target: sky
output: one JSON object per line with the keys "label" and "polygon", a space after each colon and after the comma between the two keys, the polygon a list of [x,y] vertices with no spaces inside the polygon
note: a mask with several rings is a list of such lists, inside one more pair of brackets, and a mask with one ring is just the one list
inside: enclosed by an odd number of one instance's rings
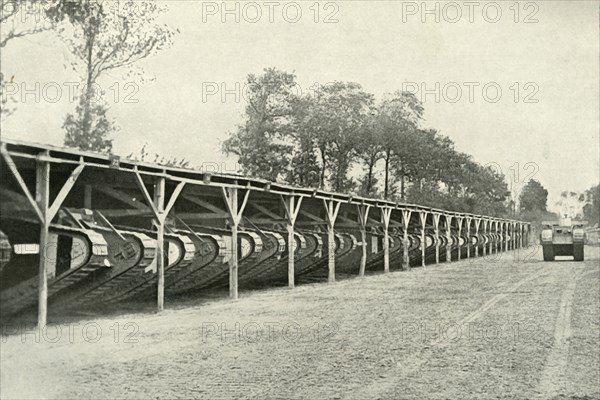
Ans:
{"label": "sky", "polygon": [[[477,162],[492,165],[506,175],[510,185],[518,188],[533,177],[548,189],[550,207],[563,190],[582,191],[600,182],[600,150],[599,3],[595,1],[479,2],[346,1],[330,2],[252,2],[170,1],[161,21],[179,30],[171,48],[139,63],[149,80],[145,83],[123,79],[125,71],[113,71],[98,81],[111,105],[109,114],[121,128],[114,136],[113,152],[124,156],[138,152],[146,141],[149,151],[189,160],[192,164],[229,172],[236,171],[235,160],[220,153],[220,144],[242,119],[244,108],[243,86],[247,75],[271,67],[295,73],[301,92],[332,81],[355,81],[379,99],[386,93],[403,89],[413,91],[425,104],[425,127],[436,128],[455,141],[457,149],[472,155]],[[15,112],[2,122],[2,136],[61,146],[64,134],[61,128],[66,114],[76,108],[68,89],[82,78],[68,67],[70,56],[64,45],[53,34],[41,34],[11,41],[1,54],[1,73],[17,82]]]}

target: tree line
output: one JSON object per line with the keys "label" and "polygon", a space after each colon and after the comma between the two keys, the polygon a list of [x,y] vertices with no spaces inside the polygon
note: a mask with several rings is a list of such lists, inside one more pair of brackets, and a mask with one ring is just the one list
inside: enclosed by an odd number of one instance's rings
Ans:
{"label": "tree line", "polygon": [[298,94],[295,74],[268,67],[260,74],[251,74],[247,76],[246,97],[247,103],[242,123],[232,131],[222,145],[224,152],[237,156],[243,174],[298,186],[325,189],[343,193],[350,193],[389,200],[413,203],[456,211],[499,216],[507,216],[510,192],[503,175],[492,168],[476,163],[471,156],[457,150],[452,140],[435,129],[423,129],[424,105],[412,93],[400,91],[388,92],[379,102],[356,82],[333,82],[308,93]]}

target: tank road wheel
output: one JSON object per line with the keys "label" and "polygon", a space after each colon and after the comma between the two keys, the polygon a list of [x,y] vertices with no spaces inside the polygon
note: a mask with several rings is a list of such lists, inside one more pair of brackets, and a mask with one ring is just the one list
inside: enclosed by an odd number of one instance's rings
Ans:
{"label": "tank road wheel", "polygon": [[582,244],[575,244],[573,247],[573,251],[574,261],[583,261],[584,259],[584,245]]}
{"label": "tank road wheel", "polygon": [[554,255],[553,246],[551,245],[544,245],[542,246],[543,250],[543,257],[544,261],[554,261],[555,257]]}

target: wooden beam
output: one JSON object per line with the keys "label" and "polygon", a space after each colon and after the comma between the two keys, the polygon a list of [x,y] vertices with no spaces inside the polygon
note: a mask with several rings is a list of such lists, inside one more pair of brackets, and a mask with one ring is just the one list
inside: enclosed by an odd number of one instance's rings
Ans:
{"label": "wooden beam", "polygon": [[381,214],[382,222],[384,229],[384,238],[383,242],[384,258],[384,273],[389,273],[390,269],[389,240],[389,228],[391,217],[391,213],[393,209],[385,207],[381,209]]}
{"label": "wooden beam", "polygon": [[426,238],[425,232],[426,226],[427,211],[420,211],[419,214],[421,226],[421,255],[422,267],[426,266],[425,260]]}
{"label": "wooden beam", "polygon": [[453,216],[445,214],[446,226],[446,237],[448,242],[446,250],[446,258],[447,256],[446,262],[449,263],[451,262],[451,245],[452,241],[451,232],[451,227]]}
{"label": "wooden beam", "polygon": [[325,200],[324,198],[323,203],[325,208],[327,221],[328,237],[328,282],[331,283],[335,282],[335,252],[336,248],[335,243],[335,234],[334,229],[335,221],[337,217],[341,203],[337,201],[333,200]]}
{"label": "wooden beam", "polygon": [[[159,212],[156,207],[153,200],[148,191],[146,188],[141,176],[137,170],[136,169],[135,174],[137,180],[136,181],[140,190],[142,194],[145,199],[148,206],[152,211],[155,217],[158,219],[160,218]],[[163,185],[164,183],[164,178],[162,178],[163,180]],[[163,194],[163,201],[164,199],[164,192]]]}
{"label": "wooden beam", "polygon": [[77,180],[84,168],[84,164],[78,165],[64,184],[57,196],[53,202],[48,212],[47,218],[51,221],[55,217],[63,203],[66,198],[75,184]]}
{"label": "wooden beam", "polygon": [[[265,207],[258,204],[255,203],[257,202],[253,202],[249,204],[249,205],[268,217],[277,219],[281,218],[281,216],[274,212],[273,212]],[[285,197],[283,196],[285,195],[280,195],[281,198]],[[287,215],[287,209],[286,211],[286,217]]]}
{"label": "wooden beam", "polygon": [[454,218],[456,218],[458,222],[458,239],[459,237],[458,244],[458,251],[457,260],[460,261],[461,259],[461,247],[460,242],[462,231],[462,227],[463,217],[458,216]]}
{"label": "wooden beam", "polygon": [[238,204],[238,189],[234,187],[232,188],[222,188],[222,193],[226,206],[229,211],[231,222],[231,245],[232,253],[229,262],[229,284],[230,298],[235,300],[238,299],[238,226],[242,215],[239,211]]}
{"label": "wooden beam", "polygon": [[[158,221],[156,255],[157,259],[158,284],[157,299],[157,310],[160,312],[164,310],[164,287],[165,279],[164,275],[165,263],[164,233],[165,229],[165,178],[161,177],[157,177],[154,192],[154,198],[151,204],[156,213]],[[140,177],[140,182],[146,194],[147,192]]]}
{"label": "wooden beam", "polygon": [[47,322],[47,308],[48,288],[47,283],[48,267],[47,269],[48,262],[51,258],[47,253],[49,247],[48,244],[50,220],[47,218],[48,214],[50,183],[50,163],[45,161],[38,161],[36,167],[36,202],[39,210],[42,216],[42,220],[40,230],[38,283],[38,328],[44,329]]}
{"label": "wooden beam", "polygon": [[371,205],[357,205],[358,213],[358,220],[360,229],[361,237],[362,252],[361,261],[359,272],[359,277],[364,277],[366,267],[367,253],[367,243],[366,230],[369,212]]}
{"label": "wooden beam", "polygon": [[434,211],[433,215],[434,225],[434,230],[436,238],[436,264],[439,264],[440,260],[440,235],[439,226],[441,215],[440,213],[435,213]]}
{"label": "wooden beam", "polygon": [[467,259],[470,259],[471,257],[470,247],[471,243],[471,239],[470,235],[471,231],[471,224],[472,218],[470,217],[466,217],[467,239],[467,244],[466,242],[467,250]]}
{"label": "wooden beam", "polygon": [[287,238],[288,248],[288,288],[294,288],[295,284],[295,236],[294,231],[296,220],[300,207],[302,201],[302,197],[280,195],[280,198],[283,204],[286,216],[288,239]]}
{"label": "wooden beam", "polygon": [[173,193],[172,194],[170,199],[167,205],[164,210],[164,214],[165,216],[169,214],[169,213],[172,209],[176,201],[179,196],[185,185],[185,182],[180,182],[176,187]]}
{"label": "wooden beam", "polygon": [[23,179],[10,155],[6,149],[4,142],[0,148],[0,151],[7,165],[13,176],[17,181],[22,191],[26,197],[30,205],[35,212],[40,222],[40,223],[44,224],[45,220],[45,216],[39,206],[38,202],[34,198]]}
{"label": "wooden beam", "polygon": [[410,267],[409,248],[408,243],[409,241],[408,236],[408,232],[412,210],[402,209],[403,225],[404,226],[403,233],[404,240],[403,241],[403,270],[410,270],[411,266]]}

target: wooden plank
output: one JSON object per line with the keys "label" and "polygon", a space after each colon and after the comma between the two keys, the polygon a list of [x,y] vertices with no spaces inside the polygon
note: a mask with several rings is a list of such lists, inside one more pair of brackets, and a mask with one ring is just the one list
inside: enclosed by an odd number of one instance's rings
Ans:
{"label": "wooden plank", "polygon": [[49,199],[50,163],[46,162],[38,162],[36,166],[36,202],[43,217],[40,230],[38,285],[38,328],[44,329],[47,322],[47,303],[48,293],[47,278],[48,270],[47,265],[49,258],[46,253],[48,246],[49,227],[50,221],[46,216],[48,211]]}
{"label": "wooden plank", "polygon": [[144,210],[148,212],[152,212],[152,209],[147,205],[142,202],[134,200],[131,196],[127,194],[113,188],[113,187],[102,185],[94,186],[94,190],[96,190],[105,194],[108,196],[118,200],[139,210]]}

